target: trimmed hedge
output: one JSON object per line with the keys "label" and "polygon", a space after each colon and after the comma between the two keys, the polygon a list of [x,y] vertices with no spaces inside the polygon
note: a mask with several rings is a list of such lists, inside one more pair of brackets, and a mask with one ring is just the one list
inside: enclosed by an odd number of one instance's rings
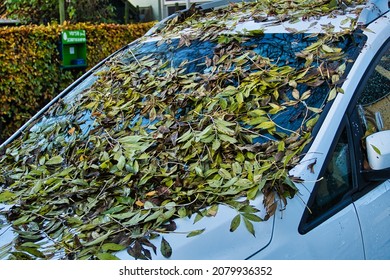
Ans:
{"label": "trimmed hedge", "polygon": [[82,29],[86,30],[87,38],[87,61],[90,68],[109,55],[142,35],[151,28],[155,23],[148,23],[127,25],[107,24],[101,24],[95,25],[86,23],[40,26],[35,25],[0,28],[0,143],[8,137],[27,121],[34,114],[56,95],[82,74],[79,70],[61,70],[60,65],[60,58],[58,47],[61,31]]}

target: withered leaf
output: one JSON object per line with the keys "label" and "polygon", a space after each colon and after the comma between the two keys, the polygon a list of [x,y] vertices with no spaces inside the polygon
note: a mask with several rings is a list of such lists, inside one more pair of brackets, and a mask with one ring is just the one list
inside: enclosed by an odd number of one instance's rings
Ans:
{"label": "withered leaf", "polygon": [[143,254],[142,250],[143,250],[142,246],[140,242],[136,240],[133,245],[128,247],[127,251],[131,257],[132,256],[134,259],[138,260],[137,259],[145,260],[148,258]]}
{"label": "withered leaf", "polygon": [[312,163],[308,164],[307,169],[310,170],[311,173],[315,173],[314,168],[314,167],[317,162],[316,158]]}
{"label": "withered leaf", "polygon": [[172,143],[173,146],[176,146],[178,138],[178,131],[176,131],[172,133],[170,137],[170,139]]}

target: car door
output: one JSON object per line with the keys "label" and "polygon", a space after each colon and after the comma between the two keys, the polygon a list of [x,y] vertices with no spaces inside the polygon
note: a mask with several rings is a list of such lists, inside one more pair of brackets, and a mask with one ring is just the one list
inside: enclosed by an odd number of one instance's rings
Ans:
{"label": "car door", "polygon": [[356,201],[355,206],[359,217],[364,245],[365,255],[366,259],[390,259],[390,180],[386,180],[374,189]]}
{"label": "car door", "polygon": [[[342,248],[338,246],[328,246],[334,249],[334,253],[344,258],[390,259],[390,168],[379,170],[371,170],[366,156],[365,137],[380,130],[390,130],[390,57],[389,52],[390,40],[388,40],[376,55],[365,73],[362,80],[356,87],[357,91],[339,128],[338,133],[328,155],[319,177],[323,179],[317,182],[308,203],[308,207],[301,221],[299,228],[300,233],[304,235],[307,241],[316,240],[319,232],[324,232],[335,236],[321,239],[335,241],[335,237],[348,230],[348,236],[344,236],[344,243],[349,244],[348,251],[352,254],[345,254],[334,248]],[[339,216],[346,211],[350,213],[348,226]],[[331,224],[339,224],[341,231],[336,226],[327,227]],[[362,257],[358,249],[362,247]],[[390,138],[388,142],[390,146]]]}
{"label": "car door", "polygon": [[[370,67],[366,72],[365,79],[357,88],[361,91],[360,97],[351,115],[351,126],[355,127],[355,141],[357,164],[357,168],[360,169],[358,181],[359,189],[354,195],[354,203],[360,223],[366,259],[390,259],[390,168],[382,170],[372,170],[365,155],[365,137],[379,130],[390,130],[390,40],[389,40],[379,52]],[[390,138],[387,143],[390,145]]]}
{"label": "car door", "polygon": [[354,166],[355,159],[352,138],[352,130],[345,115],[336,136],[330,148],[325,162],[320,171],[319,179],[316,183],[313,191],[308,202],[307,207],[300,223],[299,230],[302,236],[302,242],[309,245],[311,258],[320,259],[360,259],[364,258],[364,251],[357,212],[353,204],[352,194],[356,189],[356,170]]}

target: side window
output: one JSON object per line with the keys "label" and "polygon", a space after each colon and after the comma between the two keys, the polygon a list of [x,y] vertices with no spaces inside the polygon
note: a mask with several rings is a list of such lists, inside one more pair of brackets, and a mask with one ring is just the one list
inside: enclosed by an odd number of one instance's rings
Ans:
{"label": "side window", "polygon": [[364,88],[358,103],[359,114],[362,120],[363,125],[366,130],[366,136],[374,132],[381,130],[390,130],[390,48],[388,48],[370,76]]}
{"label": "side window", "polygon": [[348,142],[347,132],[345,128],[336,145],[333,153],[320,181],[316,184],[316,193],[313,201],[308,206],[310,210],[310,213],[307,220],[309,222],[323,214],[342,201],[343,197],[352,189],[352,170],[350,156],[350,148]]}

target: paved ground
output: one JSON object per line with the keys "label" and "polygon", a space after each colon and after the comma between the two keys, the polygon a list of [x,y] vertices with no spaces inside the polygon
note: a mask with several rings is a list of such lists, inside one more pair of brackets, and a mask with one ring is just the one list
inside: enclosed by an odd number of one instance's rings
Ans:
{"label": "paved ground", "polygon": [[360,101],[364,108],[369,110],[369,115],[373,115],[377,112],[380,112],[382,117],[385,130],[390,130],[390,50],[389,52],[383,56],[378,66],[377,65],[373,74],[370,78],[368,85],[364,88],[363,96]]}
{"label": "paved ground", "polygon": [[384,126],[384,130],[390,130],[390,97],[388,94],[388,96],[381,100],[369,106],[368,107],[371,112],[380,112],[382,116]]}

